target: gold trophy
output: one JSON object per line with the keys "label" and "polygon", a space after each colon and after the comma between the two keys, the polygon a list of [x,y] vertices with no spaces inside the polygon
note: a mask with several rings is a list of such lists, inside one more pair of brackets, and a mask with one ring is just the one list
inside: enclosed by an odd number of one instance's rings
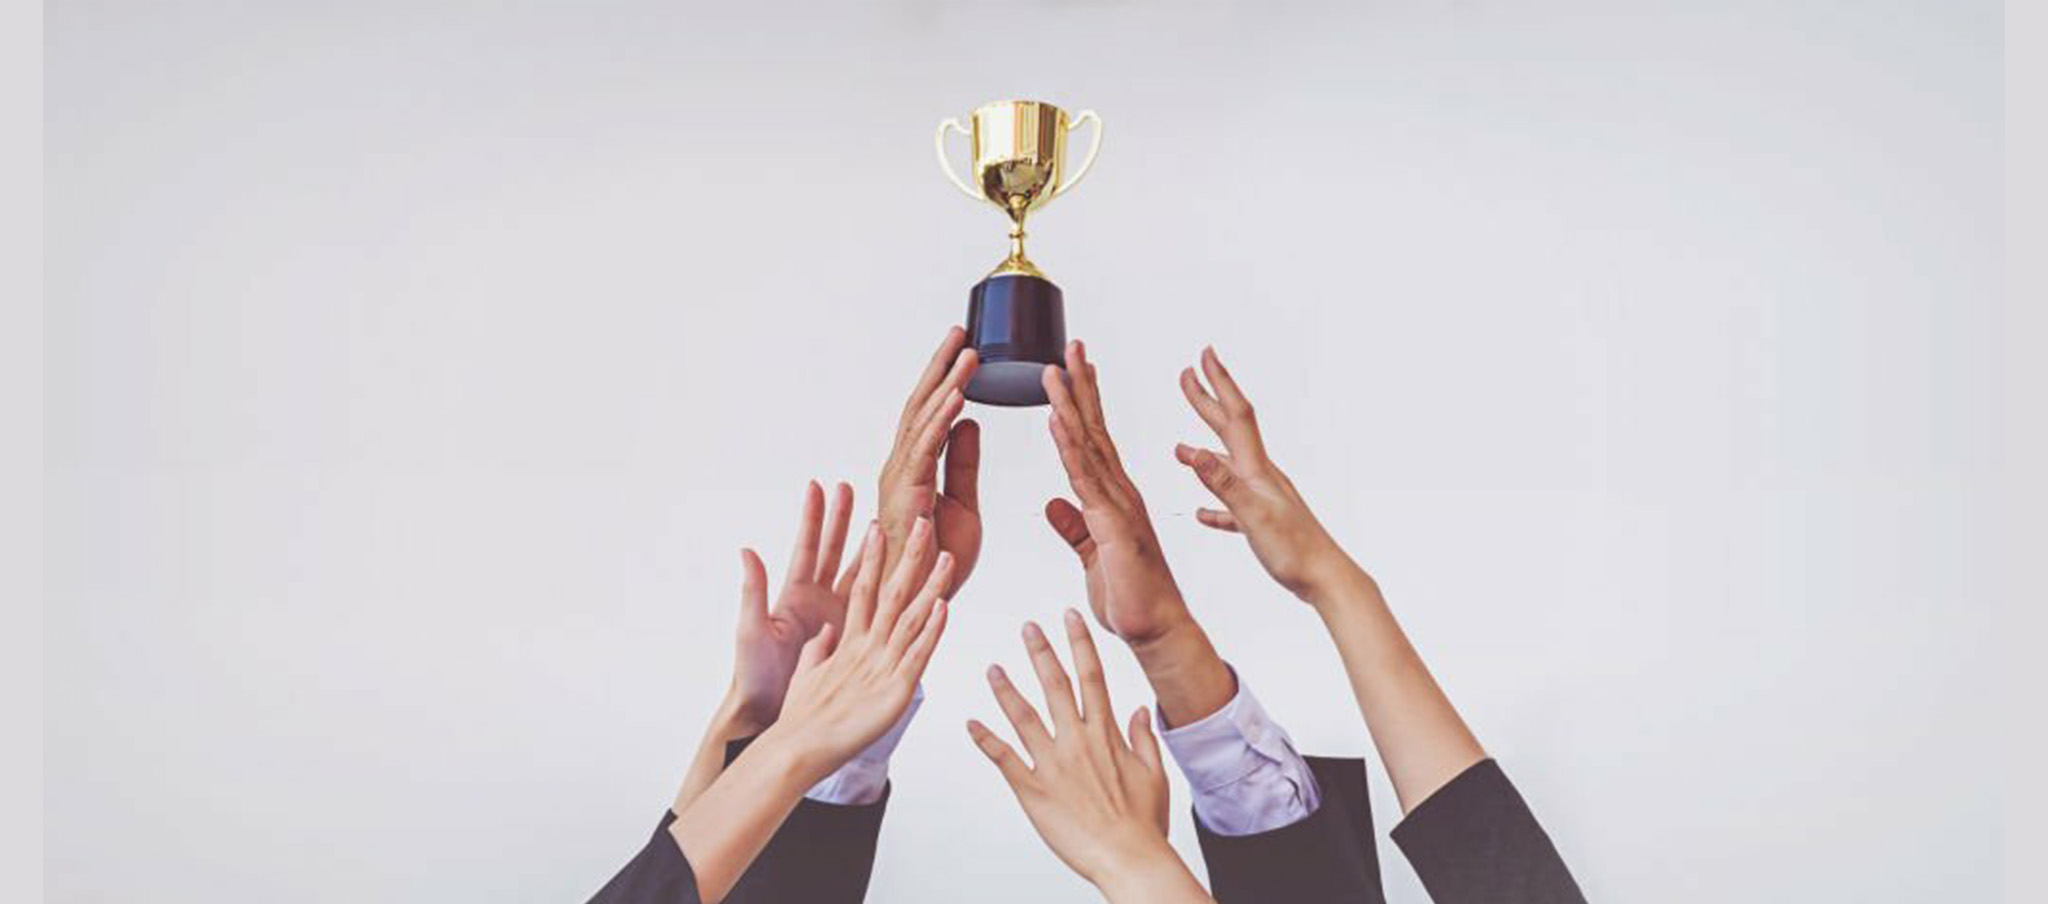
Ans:
{"label": "gold trophy", "polygon": [[[950,118],[939,125],[935,141],[939,162],[949,179],[972,199],[993,204],[1010,218],[1010,252],[997,268],[972,288],[966,328],[970,342],[979,354],[980,365],[964,394],[971,400],[993,405],[1030,406],[1047,404],[1040,378],[1045,365],[1062,365],[1065,342],[1062,293],[1024,253],[1025,217],[1076,186],[1091,168],[1102,143],[1102,120],[1091,110],[1072,117],[1049,103],[1008,99],[983,105],[970,114],[971,129]],[[969,135],[973,155],[972,184],[955,173],[946,146],[949,131]],[[1078,168],[1068,174],[1064,157],[1068,133],[1091,121],[1095,124],[1091,143]]]}

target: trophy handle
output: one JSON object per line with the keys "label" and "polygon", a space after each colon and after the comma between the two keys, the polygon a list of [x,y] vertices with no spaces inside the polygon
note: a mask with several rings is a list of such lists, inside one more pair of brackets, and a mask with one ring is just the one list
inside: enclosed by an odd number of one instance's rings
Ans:
{"label": "trophy handle", "polygon": [[935,137],[935,148],[939,167],[953,184],[970,198],[980,202],[987,200],[981,193],[975,190],[957,174],[951,165],[946,146],[946,139],[949,131],[971,136],[970,132],[956,119],[946,119],[939,124]]}
{"label": "trophy handle", "polygon": [[1065,182],[1055,188],[1048,199],[1057,198],[1076,185],[1086,176],[1095,161],[1100,149],[1103,136],[1103,120],[1092,110],[1087,110],[1080,113],[1069,122],[1067,129],[1070,133],[1079,128],[1085,123],[1090,121],[1094,123],[1093,137],[1089,148],[1080,165]]}

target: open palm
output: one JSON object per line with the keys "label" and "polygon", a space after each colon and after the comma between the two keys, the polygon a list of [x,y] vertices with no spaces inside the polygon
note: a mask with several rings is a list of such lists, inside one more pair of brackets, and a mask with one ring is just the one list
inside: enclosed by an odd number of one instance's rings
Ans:
{"label": "open palm", "polygon": [[853,498],[852,488],[842,482],[836,488],[828,517],[822,488],[813,481],[807,488],[796,544],[782,588],[771,609],[768,600],[766,570],[761,558],[751,549],[742,550],[744,576],[741,620],[737,634],[734,692],[742,717],[763,727],[777,718],[804,643],[828,625],[839,626],[845,617],[853,570],[836,577],[847,537]]}

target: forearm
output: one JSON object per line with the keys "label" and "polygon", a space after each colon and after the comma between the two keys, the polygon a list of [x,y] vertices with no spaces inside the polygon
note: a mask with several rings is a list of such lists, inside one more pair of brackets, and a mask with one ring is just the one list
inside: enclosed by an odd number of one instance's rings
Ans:
{"label": "forearm", "polygon": [[673,823],[669,831],[694,869],[701,899],[708,904],[721,901],[784,822],[809,786],[823,776],[771,727],[730,766],[724,769]]}
{"label": "forearm", "polygon": [[1109,904],[1174,904],[1178,902],[1213,902],[1212,898],[1199,884],[1184,863],[1162,838],[1157,852],[1129,861],[1095,883]]}
{"label": "forearm", "polygon": [[1484,752],[1405,635],[1371,577],[1347,559],[1305,596],[1321,617],[1337,647],[1361,711],[1405,814],[1465,769],[1484,758]]}
{"label": "forearm", "polygon": [[1235,679],[1200,625],[1187,613],[1182,602],[1180,615],[1168,629],[1155,637],[1130,643],[1131,647],[1155,693],[1159,713],[1168,726],[1181,726],[1193,723],[1221,709],[1236,693]]}
{"label": "forearm", "polygon": [[756,735],[766,728],[765,724],[743,714],[735,698],[729,693],[716,710],[706,729],[672,806],[672,811],[679,816],[717,779],[724,767],[726,746],[732,741]]}

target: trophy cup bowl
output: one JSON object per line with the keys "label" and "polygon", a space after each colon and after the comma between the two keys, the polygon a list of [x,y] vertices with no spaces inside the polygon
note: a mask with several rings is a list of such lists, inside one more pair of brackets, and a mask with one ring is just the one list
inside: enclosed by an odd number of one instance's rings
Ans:
{"label": "trophy cup bowl", "polygon": [[[1009,218],[1010,253],[991,273],[972,288],[966,326],[970,344],[977,350],[981,364],[965,391],[966,398],[988,405],[1031,406],[1047,404],[1040,376],[1045,365],[1062,366],[1065,341],[1062,291],[1024,255],[1025,217],[1072,188],[1087,174],[1101,146],[1102,120],[1089,110],[1071,118],[1059,108],[1043,102],[1011,100],[982,105],[970,115],[971,129],[952,119],[940,123],[936,138],[938,159],[948,178],[969,197],[995,206]],[[955,173],[945,148],[950,131],[968,135],[971,144],[973,185]],[[1068,173],[1065,156],[1067,134],[1090,121],[1095,124],[1091,146],[1078,168]]]}

